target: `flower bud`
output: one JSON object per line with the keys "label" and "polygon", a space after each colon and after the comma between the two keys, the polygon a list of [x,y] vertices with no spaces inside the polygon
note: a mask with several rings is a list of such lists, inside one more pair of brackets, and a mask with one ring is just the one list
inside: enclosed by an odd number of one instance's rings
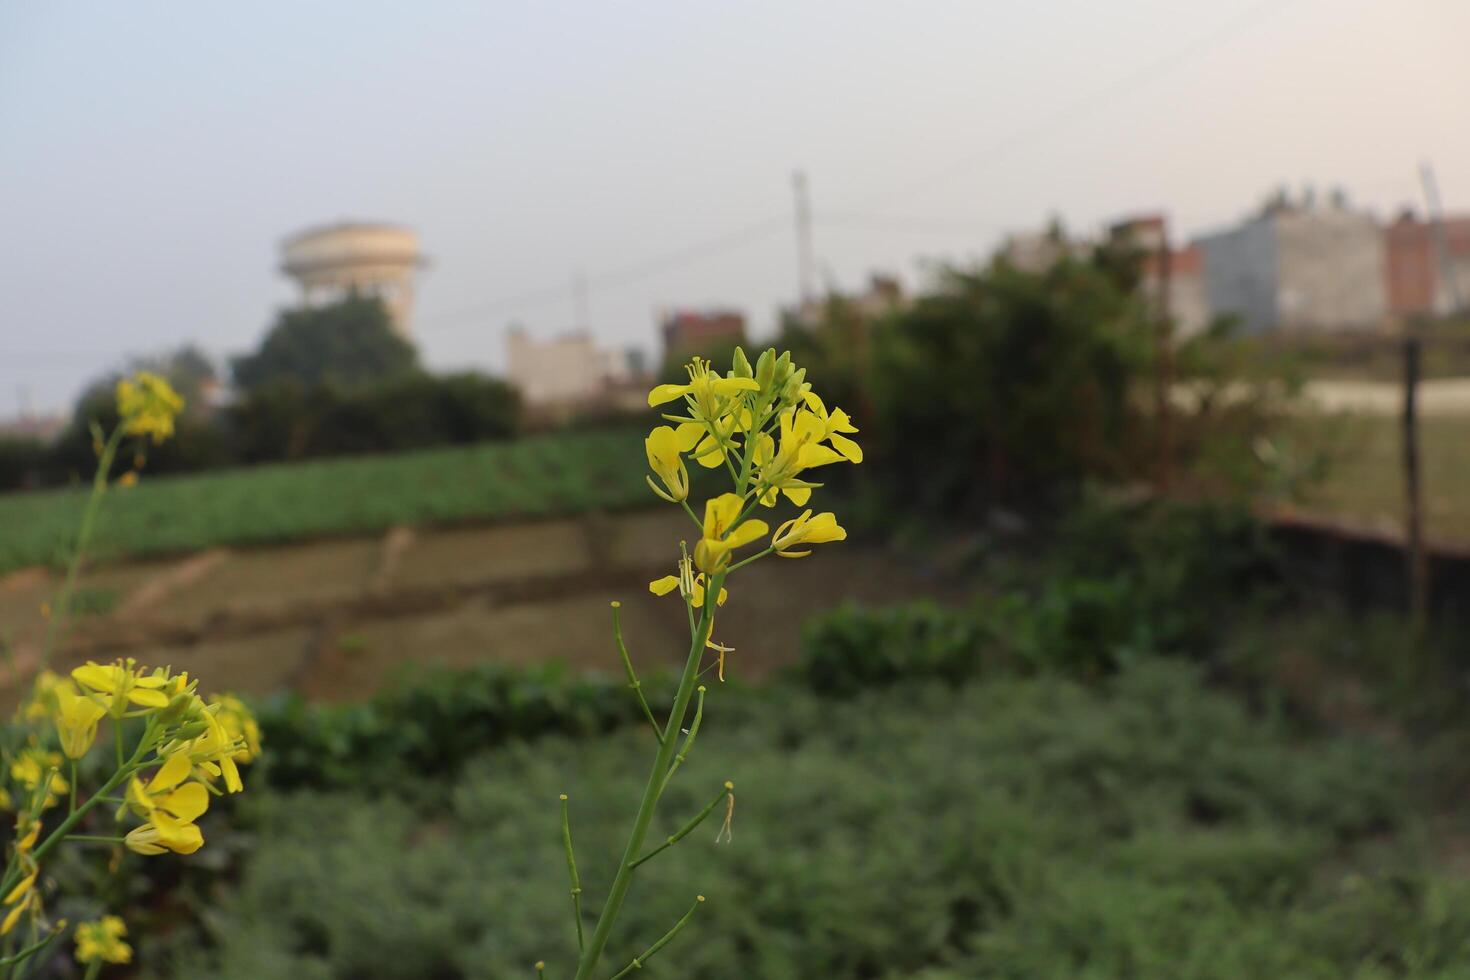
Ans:
{"label": "flower bud", "polygon": [[750,378],[754,376],[751,366],[742,348],[738,346],[734,349],[732,361],[732,373],[733,377]]}

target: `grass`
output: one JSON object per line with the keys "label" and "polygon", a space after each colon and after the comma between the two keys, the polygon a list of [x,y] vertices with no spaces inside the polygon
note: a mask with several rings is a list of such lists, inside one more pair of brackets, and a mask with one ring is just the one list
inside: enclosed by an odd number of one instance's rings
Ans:
{"label": "grass", "polygon": [[[222,545],[254,545],[323,535],[376,532],[392,525],[510,519],[630,506],[647,500],[640,433],[620,431],[565,434],[404,454],[273,465],[195,475],[143,479],[137,487],[114,490],[106,499],[93,553],[102,559],[174,553]],[[71,546],[87,494],[77,489],[0,496],[0,571],[59,561]]]}
{"label": "grass", "polygon": [[[717,817],[642,871],[606,962],[609,976],[671,925],[699,892],[709,897],[690,925],[650,968],[655,975],[724,978],[1152,978],[1470,978],[1470,882],[1438,871],[1420,842],[1404,751],[1359,737],[1298,737],[1282,721],[1250,715],[1232,696],[1207,688],[1192,667],[1150,659],[1097,686],[1052,677],[1006,678],[959,687],[911,682],[836,702],[785,684],[755,693],[720,690],[707,709],[698,748],[666,799],[654,834],[669,834],[731,778],[738,798],[731,844],[713,846]],[[142,933],[141,961],[166,977],[531,977],[530,963],[545,958],[549,976],[568,976],[575,949],[557,821],[557,793],[569,793],[586,909],[596,909],[644,774],[649,733],[635,725],[596,740],[552,738],[489,750],[445,781],[406,781],[394,791],[260,791],[244,794],[237,830],[206,825],[211,841],[242,856],[238,883],[220,900],[206,897],[208,941]]]}
{"label": "grass", "polygon": [[[1303,417],[1293,423],[1306,440],[1329,453],[1329,467],[1325,481],[1307,501],[1308,509],[1390,530],[1402,529],[1405,512],[1402,430],[1398,418],[1347,415],[1334,417]],[[1463,542],[1470,541],[1470,418],[1430,417],[1421,419],[1421,465],[1426,507],[1426,530],[1432,537]]]}

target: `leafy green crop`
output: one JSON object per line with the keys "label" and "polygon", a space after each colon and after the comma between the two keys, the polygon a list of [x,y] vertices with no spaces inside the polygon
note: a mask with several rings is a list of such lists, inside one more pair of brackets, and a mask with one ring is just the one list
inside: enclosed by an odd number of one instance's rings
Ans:
{"label": "leafy green crop", "polygon": [[[834,701],[786,684],[720,699],[720,718],[661,812],[655,833],[669,833],[728,777],[737,787],[733,843],[717,846],[703,829],[677,845],[678,860],[647,865],[610,951],[612,963],[625,962],[688,906],[693,879],[709,897],[668,975],[774,980],[819,977],[1033,978],[1452,977],[1470,960],[1470,883],[1437,874],[1412,846],[1414,822],[1399,751],[1356,738],[1300,740],[1201,683],[1195,667],[1146,659],[1091,687],[1052,674],[974,684],[897,683]],[[255,790],[240,801],[239,824],[251,835],[238,884],[205,918],[208,941],[142,949],[141,960],[175,977],[517,977],[543,957],[550,975],[564,975],[574,960],[555,799],[568,792],[584,884],[594,907],[613,870],[589,856],[616,852],[628,806],[640,791],[648,732],[632,724],[607,737],[507,742],[431,783],[406,777],[398,793]]]}
{"label": "leafy green crop", "polygon": [[[262,544],[320,535],[375,532],[397,523],[445,523],[470,520],[499,520],[633,506],[649,500],[640,432],[617,430],[567,434],[406,454],[271,465],[188,476],[151,478],[146,475],[137,487],[112,490],[104,501],[95,551],[102,558],[172,553],[220,545]],[[71,546],[86,497],[82,489],[0,496],[0,571],[59,560]]]}

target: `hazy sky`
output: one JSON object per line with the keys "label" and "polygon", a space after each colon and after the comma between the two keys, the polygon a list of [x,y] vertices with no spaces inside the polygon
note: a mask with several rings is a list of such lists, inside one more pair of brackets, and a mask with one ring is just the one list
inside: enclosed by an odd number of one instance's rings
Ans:
{"label": "hazy sky", "polygon": [[[0,22],[0,417],[14,414],[23,387],[37,408],[62,407],[85,380],[133,354],[194,340],[216,355],[251,347],[292,292],[275,271],[279,238],[301,226],[344,218],[386,219],[417,226],[434,264],[421,283],[417,336],[431,366],[500,366],[508,320],[549,336],[574,325],[571,279],[581,269],[591,278],[590,326],[608,344],[654,346],[654,311],[670,305],[729,304],[746,310],[758,335],[797,291],[789,174],[798,166],[810,173],[819,264],[837,286],[857,286],[873,268],[922,281],[920,260],[982,257],[1004,231],[1036,226],[1055,212],[1079,230],[1131,211],[1166,208],[1185,235],[1234,221],[1277,183],[1339,185],[1380,212],[1418,199],[1417,161],[1433,159],[1448,208],[1470,208],[1469,5],[1465,0],[1142,0],[743,2],[507,3],[60,3],[5,0]],[[729,246],[644,276],[637,266],[716,238]],[[563,284],[565,294],[515,310],[497,300]]]}

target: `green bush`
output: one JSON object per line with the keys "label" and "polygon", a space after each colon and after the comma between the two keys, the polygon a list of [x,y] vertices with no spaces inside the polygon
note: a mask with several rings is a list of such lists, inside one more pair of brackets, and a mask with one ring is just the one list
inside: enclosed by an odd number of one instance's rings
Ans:
{"label": "green bush", "polygon": [[[276,789],[353,787],[386,790],[427,778],[452,777],[467,760],[509,742],[551,735],[591,737],[644,718],[624,682],[596,676],[575,676],[559,665],[525,668],[488,663],[460,671],[438,668],[391,686],[367,702],[337,705],[311,705],[295,694],[276,697],[259,706],[258,719],[271,748],[256,767],[256,776]],[[659,705],[656,678],[646,679],[651,704]]]}
{"label": "green bush", "polygon": [[942,679],[955,686],[979,675],[984,665],[986,650],[994,641],[991,629],[977,616],[946,610],[932,603],[924,602],[868,611],[852,603],[808,620],[803,629],[800,658],[792,674],[812,690],[829,695],[850,696],[868,688],[884,686],[915,678]]}
{"label": "green bush", "polygon": [[[1413,839],[1401,756],[1385,746],[1351,739],[1300,742],[1203,685],[1189,665],[1152,661],[1126,667],[1102,685],[1086,687],[1057,676],[999,679],[982,685],[900,684],[832,700],[789,687],[719,697],[707,709],[700,753],[680,773],[654,831],[667,834],[731,778],[738,798],[733,844],[716,847],[703,827],[644,871],[610,950],[610,965],[625,962],[686,910],[696,889],[708,896],[679,947],[649,969],[702,978],[929,977],[1237,978],[1242,977],[1448,977],[1470,954],[1470,885],[1433,874],[1419,852],[1392,839]],[[597,907],[629,806],[640,790],[648,731],[627,725],[604,739],[511,741],[480,755],[438,791],[409,776],[405,792],[386,796],[357,790],[247,793],[240,813],[255,836],[236,887],[207,915],[204,941],[149,934],[141,953],[159,974],[180,977],[516,977],[544,957],[551,972],[565,972],[575,950],[556,813],[556,794],[568,792],[587,907]]]}

